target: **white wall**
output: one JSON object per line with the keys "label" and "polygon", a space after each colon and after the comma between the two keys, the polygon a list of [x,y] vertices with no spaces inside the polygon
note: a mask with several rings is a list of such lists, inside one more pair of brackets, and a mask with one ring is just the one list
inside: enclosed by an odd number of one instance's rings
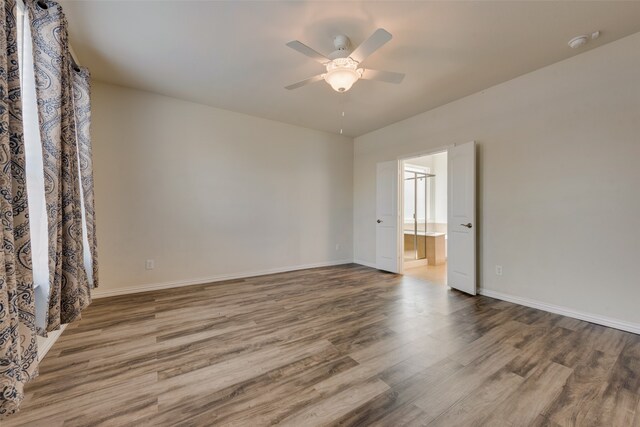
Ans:
{"label": "white wall", "polygon": [[[226,275],[249,274],[268,270],[352,260],[352,186],[353,144],[351,139],[130,89],[96,83],[92,87],[94,164],[101,286],[97,294],[157,283],[192,281]],[[145,259],[155,259],[155,270],[145,270]]]}
{"label": "white wall", "polygon": [[[479,168],[479,282],[484,289],[569,308],[582,312],[640,324],[640,226],[640,168],[640,33],[585,53],[355,139],[354,188],[354,258],[359,261],[375,264],[375,166],[377,162],[420,153],[439,147],[474,140],[478,142]],[[495,276],[495,264],[503,265],[504,276]]]}

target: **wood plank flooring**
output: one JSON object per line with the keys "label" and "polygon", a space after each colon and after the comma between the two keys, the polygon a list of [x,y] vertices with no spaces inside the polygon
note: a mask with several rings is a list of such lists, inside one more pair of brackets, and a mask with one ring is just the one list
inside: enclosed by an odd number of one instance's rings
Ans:
{"label": "wood plank flooring", "polygon": [[82,320],[69,326],[41,364],[41,376],[27,386],[27,395],[20,414],[1,422],[2,426],[255,426],[275,424],[294,426],[336,425],[523,426],[640,426],[640,336],[480,296],[474,298],[421,278],[393,275],[357,265],[345,265],[95,300],[83,315]]}

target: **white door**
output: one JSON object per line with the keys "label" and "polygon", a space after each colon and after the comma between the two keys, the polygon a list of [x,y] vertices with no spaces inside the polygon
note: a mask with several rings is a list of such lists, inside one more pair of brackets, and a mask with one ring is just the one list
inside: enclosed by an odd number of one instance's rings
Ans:
{"label": "white door", "polygon": [[377,190],[376,203],[376,267],[381,270],[397,273],[399,272],[398,227],[398,214],[399,210],[398,199],[399,165],[398,161],[377,163],[377,171],[376,186]]}
{"label": "white door", "polygon": [[448,286],[473,295],[476,295],[476,233],[477,229],[475,217],[476,211],[476,178],[475,141],[455,146],[448,150],[448,237],[447,272]]}

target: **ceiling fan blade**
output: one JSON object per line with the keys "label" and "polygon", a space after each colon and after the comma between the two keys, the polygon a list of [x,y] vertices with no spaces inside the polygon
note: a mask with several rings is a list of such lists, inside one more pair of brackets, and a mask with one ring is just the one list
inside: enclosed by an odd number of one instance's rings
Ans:
{"label": "ceiling fan blade", "polygon": [[353,60],[360,63],[386,43],[391,40],[392,36],[389,32],[381,28],[379,28],[366,40],[355,49],[350,55]]}
{"label": "ceiling fan blade", "polygon": [[317,75],[312,77],[293,84],[285,87],[286,89],[291,90],[313,83],[323,80],[323,75]]}
{"label": "ceiling fan blade", "polygon": [[287,42],[287,46],[315,60],[323,64],[325,64],[330,61],[330,59],[304,44],[299,41],[295,40],[288,43]]}
{"label": "ceiling fan blade", "polygon": [[367,80],[371,80],[382,81],[384,82],[398,84],[402,82],[406,74],[401,73],[386,71],[368,69],[364,69],[363,74],[361,78]]}

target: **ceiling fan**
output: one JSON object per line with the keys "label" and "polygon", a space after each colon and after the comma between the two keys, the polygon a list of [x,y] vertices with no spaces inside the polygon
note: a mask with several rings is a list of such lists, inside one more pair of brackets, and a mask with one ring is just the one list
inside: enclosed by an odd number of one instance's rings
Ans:
{"label": "ceiling fan", "polygon": [[363,61],[386,43],[391,40],[392,34],[381,28],[375,31],[371,36],[354,50],[350,51],[350,39],[344,35],[339,35],[334,38],[335,51],[325,56],[297,40],[286,43],[289,47],[317,61],[326,67],[326,72],[285,87],[290,90],[304,86],[308,84],[324,80],[335,90],[339,92],[347,92],[357,80],[362,79],[380,81],[397,84],[401,83],[405,75],[401,73],[368,69],[358,68]]}

